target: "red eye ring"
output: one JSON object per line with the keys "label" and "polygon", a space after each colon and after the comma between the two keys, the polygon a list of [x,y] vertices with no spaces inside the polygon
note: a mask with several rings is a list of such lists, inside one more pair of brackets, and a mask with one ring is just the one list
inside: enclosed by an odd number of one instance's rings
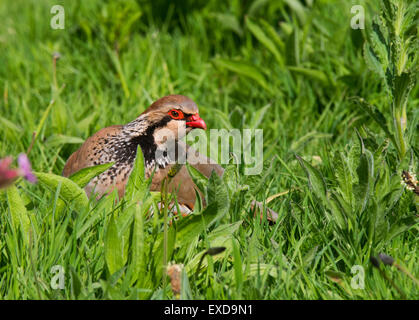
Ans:
{"label": "red eye ring", "polygon": [[168,112],[168,113],[171,117],[172,118],[176,120],[179,120],[184,118],[184,115],[182,111],[175,109],[173,109]]}

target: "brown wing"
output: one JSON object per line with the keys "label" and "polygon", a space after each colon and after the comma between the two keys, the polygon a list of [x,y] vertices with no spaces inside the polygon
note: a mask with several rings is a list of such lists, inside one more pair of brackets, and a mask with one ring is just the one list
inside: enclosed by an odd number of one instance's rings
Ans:
{"label": "brown wing", "polygon": [[95,165],[93,164],[98,158],[97,154],[95,155],[96,150],[98,150],[103,143],[103,140],[107,137],[117,134],[121,130],[122,126],[120,125],[116,125],[107,127],[100,130],[86,140],[81,147],[70,156],[65,165],[63,171],[63,176],[68,177],[80,170],[87,167]]}

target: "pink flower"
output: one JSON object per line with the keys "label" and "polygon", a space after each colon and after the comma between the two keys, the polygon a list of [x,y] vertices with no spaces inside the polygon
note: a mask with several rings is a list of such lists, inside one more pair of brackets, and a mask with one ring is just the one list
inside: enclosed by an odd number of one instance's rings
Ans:
{"label": "pink flower", "polygon": [[18,161],[19,167],[22,173],[22,176],[27,180],[32,183],[36,183],[37,180],[35,176],[32,172],[31,165],[29,160],[26,154],[22,153],[18,156]]}
{"label": "pink flower", "polygon": [[10,165],[12,162],[12,157],[7,157],[3,159],[0,159],[0,188],[4,188],[8,186],[14,182],[19,175],[19,171],[15,169],[10,169]]}
{"label": "pink flower", "polygon": [[19,176],[23,177],[27,180],[32,183],[36,183],[37,179],[31,170],[31,165],[26,155],[26,154],[21,153],[18,158],[18,162],[19,168],[17,169],[11,168],[10,166],[13,160],[10,156],[0,160],[0,188],[5,188],[12,184]]}

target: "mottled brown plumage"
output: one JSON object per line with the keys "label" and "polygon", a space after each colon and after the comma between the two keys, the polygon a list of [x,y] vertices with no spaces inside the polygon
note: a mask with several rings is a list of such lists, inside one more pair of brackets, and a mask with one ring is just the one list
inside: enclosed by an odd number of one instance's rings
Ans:
{"label": "mottled brown plumage", "polygon": [[[102,129],[87,139],[81,147],[70,156],[64,167],[63,175],[67,177],[84,168],[105,163],[116,162],[111,168],[89,182],[85,189],[89,197],[94,193],[101,197],[116,188],[120,197],[123,197],[126,184],[133,166],[138,145],[141,146],[144,157],[147,177],[155,170],[152,181],[151,190],[159,191],[161,187],[161,182],[175,162],[178,154],[165,152],[165,148],[170,141],[175,143],[180,153],[197,152],[179,140],[194,128],[207,129],[205,124],[198,114],[198,108],[194,101],[185,96],[179,95],[169,95],[156,101],[150,106],[135,120],[125,125],[115,125]],[[196,197],[195,190],[199,191],[184,165],[180,170],[171,181],[168,187],[170,192],[176,192],[178,203],[188,208],[193,209]],[[212,160],[198,153],[200,161],[193,166],[208,178],[214,170],[221,177],[224,169]],[[268,218],[276,221],[276,213],[268,209]],[[173,141],[165,136],[166,132],[173,133]],[[262,206],[256,203],[258,207]]]}

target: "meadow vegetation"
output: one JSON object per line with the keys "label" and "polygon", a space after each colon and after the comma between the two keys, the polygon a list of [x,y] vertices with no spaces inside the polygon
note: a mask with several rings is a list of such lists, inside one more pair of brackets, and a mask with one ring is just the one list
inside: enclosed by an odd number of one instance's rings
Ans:
{"label": "meadow vegetation", "polygon": [[[0,158],[27,152],[39,182],[33,185],[22,179],[0,192],[0,299],[409,299],[419,299],[418,286],[412,278],[419,275],[418,228],[418,189],[402,180],[403,170],[414,180],[419,158],[418,5],[413,1],[392,0],[374,1],[289,0],[177,1],[112,1],[6,0],[0,2]],[[156,201],[167,194],[150,193],[140,151],[123,201],[117,202],[114,195],[98,200],[87,198],[82,189],[90,179],[108,166],[90,168],[68,179],[60,176],[65,162],[87,137],[104,127],[133,121],[155,99],[170,94],[184,94],[198,103],[200,114],[209,128],[263,129],[264,170],[260,176],[244,176],[244,164],[229,163],[222,179],[214,174],[208,179],[187,167],[206,197],[207,207],[198,204],[193,215],[167,223],[171,216],[156,207]],[[249,205],[253,199],[266,203],[280,215],[276,224],[254,218]],[[164,271],[166,263],[183,264],[180,295],[174,294]],[[65,29],[56,31],[50,27],[51,7],[58,4],[65,8]],[[365,29],[351,29],[351,7],[357,3],[365,8]],[[381,272],[369,261],[383,252],[392,257],[413,277],[392,266],[379,265]],[[353,266],[362,266],[365,272],[365,289],[351,287]],[[65,269],[64,289],[52,289],[51,282],[56,264]]]}

